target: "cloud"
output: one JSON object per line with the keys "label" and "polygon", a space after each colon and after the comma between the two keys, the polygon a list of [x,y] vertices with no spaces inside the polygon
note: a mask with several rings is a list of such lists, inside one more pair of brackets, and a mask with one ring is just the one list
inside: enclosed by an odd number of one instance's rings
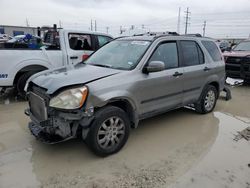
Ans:
{"label": "cloud", "polygon": [[59,19],[65,28],[88,30],[90,27],[90,20],[97,20],[98,30],[103,32],[106,31],[106,27],[110,27],[109,31],[113,34],[118,35],[120,26],[128,28],[132,25],[142,28],[142,24],[151,29],[156,31],[176,30],[177,22],[178,8],[182,6],[181,17],[181,31],[184,31],[184,10],[189,6],[191,13],[191,17],[189,29],[190,32],[201,33],[203,21],[207,20],[207,34],[214,37],[227,36],[248,36],[250,32],[250,0],[212,0],[208,1],[194,0],[118,0],[45,0],[41,1],[27,0],[23,1],[15,0],[0,0],[1,4],[0,9],[0,24],[24,25],[27,17],[31,25],[35,26],[46,25],[51,25],[54,23],[59,23]]}

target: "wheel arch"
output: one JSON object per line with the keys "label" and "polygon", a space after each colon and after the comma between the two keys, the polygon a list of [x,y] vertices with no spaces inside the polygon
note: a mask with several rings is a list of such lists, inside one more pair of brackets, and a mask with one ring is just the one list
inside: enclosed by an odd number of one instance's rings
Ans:
{"label": "wheel arch", "polygon": [[122,109],[123,110],[127,113],[129,118],[131,122],[131,126],[132,128],[136,128],[138,125],[139,120],[137,115],[136,112],[134,105],[133,106],[132,102],[125,98],[113,98],[109,100],[108,100],[106,104],[104,106],[110,105],[115,106]]}
{"label": "wheel arch", "polygon": [[16,84],[20,76],[26,72],[32,71],[36,71],[38,72],[49,69],[49,68],[43,65],[35,64],[33,65],[29,65],[22,68],[16,73],[14,79],[13,84]]}
{"label": "wheel arch", "polygon": [[213,81],[211,82],[210,82],[206,85],[211,85],[215,87],[218,93],[217,99],[219,96],[220,90],[220,86],[218,82],[217,81]]}

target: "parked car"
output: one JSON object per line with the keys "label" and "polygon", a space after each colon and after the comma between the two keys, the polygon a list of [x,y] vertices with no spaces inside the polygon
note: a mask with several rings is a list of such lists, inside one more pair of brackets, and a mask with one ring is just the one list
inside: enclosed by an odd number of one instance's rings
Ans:
{"label": "parked car", "polygon": [[226,67],[226,75],[229,77],[235,78],[239,78],[243,79],[248,82],[250,81],[250,40],[246,40],[242,42],[241,42],[237,45],[229,52],[227,52],[223,53],[225,59]]}
{"label": "parked car", "polygon": [[7,35],[8,34],[0,34],[0,43],[3,43],[7,41],[12,39],[12,37]]}
{"label": "parked car", "polygon": [[11,39],[10,39],[5,42],[12,43],[13,43],[24,39],[26,35],[18,35],[16,36],[15,36]]}
{"label": "parked car", "polygon": [[1,47],[0,48],[0,57],[1,61],[0,66],[0,88],[6,89],[6,88],[15,86],[20,96],[25,96],[24,87],[27,80],[31,75],[44,70],[63,66],[74,65],[82,61],[82,58],[85,58],[98,49],[103,45],[113,39],[111,36],[103,33],[99,33],[69,30],[59,29],[56,31],[49,31],[45,33],[43,41],[39,36],[24,35],[15,37]]}
{"label": "parked car", "polygon": [[219,46],[222,52],[228,51],[232,50],[231,49],[230,43],[226,41],[221,41],[223,42],[220,42]]}
{"label": "parked car", "polygon": [[80,130],[83,139],[96,155],[105,156],[118,152],[124,145],[128,139],[131,128],[136,128],[140,120],[187,105],[192,104],[196,111],[203,114],[211,112],[214,108],[220,92],[224,89],[225,73],[225,66],[222,55],[218,47],[211,39],[199,37],[192,37],[172,35],[145,35],[120,38],[109,43],[97,51],[82,64],[70,71],[65,68],[51,71],[46,71],[31,77],[27,83],[26,88],[28,93],[29,107],[25,112],[31,119],[29,127],[33,135],[45,143],[56,143],[76,137]]}

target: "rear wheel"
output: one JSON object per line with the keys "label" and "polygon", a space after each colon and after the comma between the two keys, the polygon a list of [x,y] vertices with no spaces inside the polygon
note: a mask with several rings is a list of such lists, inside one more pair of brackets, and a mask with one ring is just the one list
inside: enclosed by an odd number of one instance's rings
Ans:
{"label": "rear wheel", "polygon": [[218,92],[216,88],[214,86],[210,85],[209,85],[205,87],[200,97],[199,101],[195,104],[195,108],[198,113],[205,114],[210,112],[213,111],[214,108],[216,104],[218,96]]}
{"label": "rear wheel", "polygon": [[112,106],[108,106],[103,108],[98,111],[97,112],[95,116],[96,117],[90,128],[89,132],[86,139],[86,142],[89,147],[96,155],[105,157],[106,156],[113,154],[119,151],[125,144],[126,143],[129,136],[130,128],[130,122],[128,117],[126,113],[121,109],[117,107]]}
{"label": "rear wheel", "polygon": [[16,88],[19,96],[23,98],[27,97],[26,96],[26,91],[25,93],[24,88],[28,79],[34,74],[37,72],[30,71],[28,72],[26,72],[21,75],[17,81]]}

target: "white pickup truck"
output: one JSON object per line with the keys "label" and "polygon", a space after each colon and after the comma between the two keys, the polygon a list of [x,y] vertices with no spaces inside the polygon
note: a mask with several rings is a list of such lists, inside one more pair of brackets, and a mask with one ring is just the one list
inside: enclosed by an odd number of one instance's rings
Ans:
{"label": "white pickup truck", "polygon": [[106,34],[93,32],[88,32],[69,30],[59,29],[55,32],[48,34],[49,32],[45,35],[43,43],[42,42],[43,47],[36,47],[38,48],[31,47],[26,44],[11,45],[7,44],[0,46],[0,87],[3,93],[7,87],[14,87],[18,90],[16,90],[20,96],[24,96],[24,87],[27,80],[30,76],[38,72],[48,69],[70,65],[78,63],[105,44],[111,40],[113,40],[111,36]]}

